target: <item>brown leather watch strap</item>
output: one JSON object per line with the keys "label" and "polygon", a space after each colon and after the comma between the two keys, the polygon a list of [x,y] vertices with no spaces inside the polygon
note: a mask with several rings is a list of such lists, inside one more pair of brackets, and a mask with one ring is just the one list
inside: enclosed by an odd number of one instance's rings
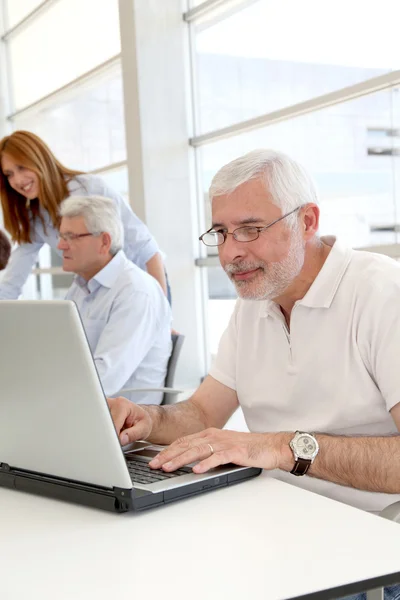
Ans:
{"label": "brown leather watch strap", "polygon": [[290,473],[293,474],[297,476],[301,476],[306,474],[311,465],[311,460],[300,458],[298,458],[295,463],[294,467],[291,471]]}

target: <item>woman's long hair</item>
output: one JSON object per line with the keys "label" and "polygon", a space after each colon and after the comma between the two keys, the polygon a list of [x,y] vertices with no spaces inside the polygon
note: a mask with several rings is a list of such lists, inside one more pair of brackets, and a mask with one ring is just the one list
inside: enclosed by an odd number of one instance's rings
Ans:
{"label": "woman's long hair", "polygon": [[11,187],[7,178],[0,168],[0,196],[5,228],[10,234],[13,240],[19,243],[32,243],[32,223],[39,217],[44,227],[43,210],[48,212],[54,227],[58,228],[60,221],[58,212],[60,203],[69,195],[67,184],[70,180],[83,172],[66,168],[59,162],[45,143],[36,135],[28,131],[18,130],[0,140],[0,160],[4,154],[17,164],[35,172],[39,180],[39,191],[38,198],[30,202],[29,209],[27,205],[26,198]]}

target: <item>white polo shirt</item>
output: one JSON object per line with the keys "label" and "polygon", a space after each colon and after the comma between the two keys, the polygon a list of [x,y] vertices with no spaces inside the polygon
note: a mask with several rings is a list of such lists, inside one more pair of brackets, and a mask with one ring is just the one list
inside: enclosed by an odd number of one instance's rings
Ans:
{"label": "white polo shirt", "polygon": [[[303,431],[352,436],[358,434],[386,435],[399,433],[389,412],[400,400],[400,264],[385,256],[345,248],[331,236],[322,240],[333,247],[319,274],[305,296],[296,303],[292,311],[289,334],[281,309],[272,301],[238,300],[230,322],[221,340],[215,363],[210,371],[212,377],[236,391],[249,429],[254,432]],[[273,476],[299,486],[364,509],[377,511],[400,499],[400,495],[371,493],[308,477],[297,477],[282,471],[272,471]]]}

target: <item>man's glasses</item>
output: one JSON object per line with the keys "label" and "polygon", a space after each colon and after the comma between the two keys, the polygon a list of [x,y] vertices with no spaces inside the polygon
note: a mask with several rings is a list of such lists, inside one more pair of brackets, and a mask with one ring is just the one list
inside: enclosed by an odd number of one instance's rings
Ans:
{"label": "man's glasses", "polygon": [[226,240],[228,235],[232,235],[235,240],[239,242],[248,242],[255,241],[259,236],[261,232],[267,229],[288,216],[301,208],[299,205],[298,207],[280,217],[264,227],[248,226],[244,226],[236,229],[231,233],[225,230],[214,231],[212,228],[200,236],[199,239],[207,246],[221,246]]}
{"label": "man's glasses", "polygon": [[59,239],[61,239],[67,242],[75,241],[76,240],[83,237],[96,235],[97,234],[89,233],[77,234],[66,232],[68,233],[59,233]]}

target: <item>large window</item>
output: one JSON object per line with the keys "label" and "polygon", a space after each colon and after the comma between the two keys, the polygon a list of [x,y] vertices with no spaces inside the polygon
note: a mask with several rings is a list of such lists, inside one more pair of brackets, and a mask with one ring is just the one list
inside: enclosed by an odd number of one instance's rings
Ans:
{"label": "large window", "polygon": [[100,64],[120,52],[118,13],[118,0],[84,0],[58,0],[46,11],[42,13],[23,30],[10,38],[9,47],[15,108],[19,109],[34,102]]}
{"label": "large window", "polygon": [[71,168],[87,171],[97,169],[126,160],[122,80],[120,65],[118,61],[114,66],[98,76],[58,97],[51,102],[40,105],[35,109],[14,118],[14,128],[32,131],[43,138],[62,163]]}
{"label": "large window", "polygon": [[35,9],[40,5],[43,0],[6,0],[5,4],[5,8],[7,19],[7,24],[10,29],[27,16]]}
{"label": "large window", "polygon": [[229,13],[227,4],[227,18],[213,20],[206,28],[203,22],[196,26],[195,46],[196,50],[198,102],[200,121],[200,133],[211,131],[334,91],[400,67],[400,60],[395,54],[393,41],[397,36],[395,19],[390,18],[397,6],[395,0],[383,0],[378,11],[374,5],[359,0],[328,2],[317,0],[259,0],[255,2],[235,3],[236,10]]}
{"label": "large window", "polygon": [[[197,151],[202,193],[199,198],[200,210],[205,216],[205,227],[210,225],[210,209],[207,193],[212,176],[227,162],[255,148],[266,147],[285,152],[302,163],[315,178],[321,197],[321,234],[332,234],[354,247],[366,247],[398,243],[400,196],[400,90],[394,85],[396,70],[400,63],[394,51],[395,21],[389,17],[396,12],[396,0],[384,0],[379,11],[359,0],[330,3],[313,0],[265,0],[241,1],[233,0],[206,7],[206,3],[192,2],[190,8],[198,8],[200,17],[191,19],[194,58],[195,134],[192,142]],[[235,290],[218,264],[217,250],[200,248],[202,268],[207,268],[209,293],[208,312],[209,350],[213,355],[235,304]],[[349,88],[358,84],[364,88],[369,83],[371,92],[359,91],[349,100]],[[335,92],[335,102],[324,104],[320,97]],[[373,83],[387,76],[389,81],[375,92]],[[305,115],[299,108],[306,100],[309,106]],[[247,122],[257,117],[256,125]]]}
{"label": "large window", "polygon": [[[120,51],[118,0],[59,0],[43,4],[34,0],[0,0],[4,5],[8,30],[5,36],[6,51],[9,65],[9,84],[11,113],[8,117],[13,129],[24,129],[34,132],[46,142],[60,161],[68,167],[83,171],[96,171],[110,181],[117,190],[127,196],[125,129]],[[61,259],[56,252],[45,246],[40,253],[36,268],[24,287],[24,298],[62,298],[71,283],[71,275],[63,273]],[[30,14],[32,15],[21,28],[17,24]]]}

